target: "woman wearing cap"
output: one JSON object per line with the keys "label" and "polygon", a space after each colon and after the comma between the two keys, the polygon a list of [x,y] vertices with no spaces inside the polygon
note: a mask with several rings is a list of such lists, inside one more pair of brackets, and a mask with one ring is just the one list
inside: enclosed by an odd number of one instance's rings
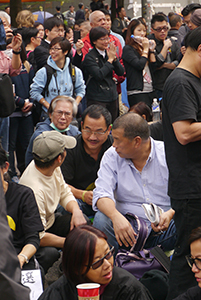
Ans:
{"label": "woman wearing cap", "polygon": [[[60,37],[56,37],[51,41],[50,46],[50,55],[47,61],[47,65],[48,65],[55,71],[52,75],[47,89],[44,96],[43,95],[44,89],[46,85],[47,79],[47,72],[45,67],[41,68],[36,74],[33,80],[33,85],[32,83],[30,93],[32,99],[37,100],[42,106],[43,111],[44,119],[47,118],[47,111],[50,105],[52,99],[59,95],[73,96],[75,93],[77,105],[79,104],[85,94],[85,86],[81,70],[76,67],[73,71],[70,63],[70,59],[67,55],[71,49],[71,44],[67,39]],[[73,77],[76,80],[73,84]]]}
{"label": "woman wearing cap", "polygon": [[114,266],[114,261],[113,257],[114,253],[114,248],[107,243],[107,238],[105,234],[99,230],[89,225],[81,225],[71,231],[66,238],[63,250],[63,267],[64,275],[57,281],[50,286],[41,296],[38,300],[61,300],[65,299],[76,300],[78,299],[76,285],[82,283],[96,283],[100,284],[100,299],[115,300],[150,300],[152,299],[149,293],[143,285],[132,275],[125,270]]}

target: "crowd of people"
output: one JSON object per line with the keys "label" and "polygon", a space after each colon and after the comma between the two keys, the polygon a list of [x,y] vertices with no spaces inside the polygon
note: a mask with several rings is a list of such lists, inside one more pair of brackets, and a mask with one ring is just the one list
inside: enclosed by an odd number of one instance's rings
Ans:
{"label": "crowd of people", "polygon": [[[125,270],[114,266],[114,259],[119,249],[134,247],[137,241],[136,230],[127,217],[127,213],[138,216],[147,225],[147,235],[144,245],[145,250],[159,245],[165,251],[174,251],[171,262],[167,300],[200,299],[201,292],[201,223],[200,219],[201,205],[201,177],[200,168],[201,127],[200,122],[201,100],[201,5],[194,3],[187,5],[182,11],[181,15],[171,12],[166,16],[162,11],[153,15],[151,21],[151,31],[147,33],[147,26],[145,18],[127,18],[125,8],[118,7],[117,16],[112,23],[109,7],[100,0],[90,2],[90,10],[80,3],[77,12],[71,4],[67,13],[63,15],[59,6],[55,15],[38,24],[30,11],[24,10],[18,13],[16,20],[18,28],[12,28],[9,12],[0,11],[0,15],[6,35],[5,50],[0,51],[0,72],[9,74],[12,81],[16,109],[11,115],[0,119],[0,174],[6,203],[8,222],[13,234],[13,243],[21,269],[36,269],[36,264],[40,266],[43,281],[50,268],[59,260],[62,252],[62,276],[41,294],[40,300],[63,299],[77,299],[76,283],[95,282],[101,284],[101,299],[155,299],[151,291]],[[158,225],[150,222],[142,207],[142,203],[153,203],[162,209]],[[152,104],[154,99],[160,102],[161,113],[159,122],[152,122]]]}

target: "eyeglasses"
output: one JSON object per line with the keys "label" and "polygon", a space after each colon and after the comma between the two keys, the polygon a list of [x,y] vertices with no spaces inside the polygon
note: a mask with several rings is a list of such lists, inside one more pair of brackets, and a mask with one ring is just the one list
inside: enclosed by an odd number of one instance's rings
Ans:
{"label": "eyeglasses", "polygon": [[161,32],[162,30],[166,32],[166,30],[167,32],[169,28],[167,27],[169,26],[162,26],[164,27],[153,28],[152,26],[152,28],[154,31]]}
{"label": "eyeglasses", "polygon": [[108,37],[106,38],[99,38],[99,40],[104,41],[109,41],[111,39]]}
{"label": "eyeglasses", "polygon": [[57,51],[62,50],[62,48],[58,48],[56,47],[54,48],[50,48],[49,52],[56,51],[54,52],[59,52]]}
{"label": "eyeglasses", "polygon": [[200,270],[201,270],[201,259],[197,258],[193,259],[191,255],[187,255],[186,257],[185,255],[188,264],[192,269],[193,265],[194,264],[195,264],[196,268]]}
{"label": "eyeglasses", "polygon": [[89,136],[93,134],[96,135],[100,135],[100,136],[105,134],[106,133],[108,129],[107,129],[104,131],[93,131],[89,129],[82,129],[82,132],[87,135],[89,135]]}
{"label": "eyeglasses", "polygon": [[70,117],[72,116],[72,112],[66,112],[58,110],[59,111],[56,111],[52,112],[58,116],[58,117],[62,117],[64,114],[65,118]]}
{"label": "eyeglasses", "polygon": [[97,261],[93,263],[90,267],[91,268],[94,270],[98,268],[103,264],[104,260],[104,259],[108,260],[113,256],[115,251],[114,246],[113,246],[107,254],[103,257]]}

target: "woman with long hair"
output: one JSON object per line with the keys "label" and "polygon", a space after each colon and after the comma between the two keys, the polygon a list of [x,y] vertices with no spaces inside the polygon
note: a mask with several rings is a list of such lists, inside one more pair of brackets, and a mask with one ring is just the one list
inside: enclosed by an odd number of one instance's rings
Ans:
{"label": "woman with long hair", "polygon": [[127,45],[123,49],[123,54],[122,56],[127,75],[127,88],[128,100],[130,107],[141,101],[145,102],[150,108],[155,94],[154,92],[153,79],[153,71],[156,61],[154,53],[155,48],[156,44],[153,40],[149,40],[146,37],[146,25],[142,19],[135,19],[130,22],[128,27],[125,44]]}
{"label": "woman with long hair", "polygon": [[100,284],[100,299],[115,300],[150,300],[152,299],[149,293],[143,285],[132,275],[125,270],[114,266],[114,261],[113,257],[114,253],[114,248],[108,244],[106,235],[98,229],[88,225],[82,225],[73,229],[67,236],[63,250],[63,268],[64,274],[61,278],[46,289],[39,299],[40,300],[61,300],[65,299],[76,300],[78,299],[76,285],[82,283],[96,283]]}

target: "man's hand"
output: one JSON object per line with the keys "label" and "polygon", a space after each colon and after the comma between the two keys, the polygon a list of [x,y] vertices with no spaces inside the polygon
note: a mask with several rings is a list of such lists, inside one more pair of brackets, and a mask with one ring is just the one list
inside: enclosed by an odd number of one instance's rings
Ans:
{"label": "man's hand", "polygon": [[167,39],[163,41],[164,46],[168,48],[167,49],[171,47],[172,45],[172,41],[169,39]]}
{"label": "man's hand", "polygon": [[74,208],[71,219],[70,230],[71,230],[75,227],[79,226],[80,225],[86,224],[87,223],[86,220],[83,215],[82,211],[78,208],[76,208],[75,210]]}
{"label": "man's hand", "polygon": [[86,191],[84,195],[84,200],[88,205],[92,205],[93,195],[93,191]]}
{"label": "man's hand", "polygon": [[152,229],[156,232],[162,231],[166,231],[168,229],[170,222],[174,215],[175,211],[172,209],[169,210],[161,214],[160,218],[160,222],[159,222],[158,226],[155,226],[152,222],[151,225]]}
{"label": "man's hand", "polygon": [[33,103],[29,102],[25,102],[25,103],[22,109],[20,110],[25,113],[31,111],[33,106]]}
{"label": "man's hand", "polygon": [[12,49],[17,52],[20,51],[21,46],[22,42],[22,37],[19,33],[15,36],[13,36],[12,43]]}
{"label": "man's hand", "polygon": [[117,241],[120,246],[122,246],[122,242],[127,248],[129,245],[132,246],[136,243],[136,239],[135,238],[136,234],[133,229],[131,225],[127,219],[120,213],[117,211],[115,215],[113,216],[112,221],[115,234]]}
{"label": "man's hand", "polygon": [[82,53],[81,49],[84,47],[84,44],[82,40],[80,39],[78,39],[77,43],[75,45],[77,53],[80,54]]}
{"label": "man's hand", "polygon": [[180,50],[182,54],[183,55],[184,55],[186,51],[186,47],[184,46],[183,45],[180,49]]}

